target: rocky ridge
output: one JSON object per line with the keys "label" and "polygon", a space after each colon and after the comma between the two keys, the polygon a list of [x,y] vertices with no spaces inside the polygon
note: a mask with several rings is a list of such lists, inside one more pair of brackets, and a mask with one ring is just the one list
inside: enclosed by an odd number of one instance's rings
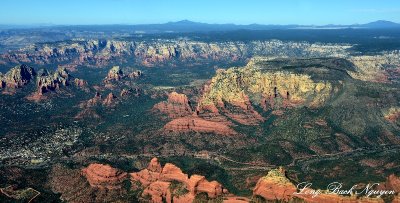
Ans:
{"label": "rocky ridge", "polygon": [[134,58],[136,62],[146,66],[153,66],[157,64],[170,63],[176,61],[185,62],[211,60],[215,61],[242,60],[258,55],[265,56],[311,57],[332,56],[346,56],[349,45],[331,44],[313,44],[305,42],[285,42],[277,40],[242,42],[237,41],[219,42],[207,42],[187,40],[176,40],[164,39],[166,40],[142,41],[104,40],[88,40],[69,42],[63,42],[33,46],[22,49],[18,51],[3,54],[0,58],[6,62],[19,63],[28,63],[45,64],[65,62],[69,61],[75,64],[83,65],[81,64],[105,65],[115,59],[123,60],[121,56]]}

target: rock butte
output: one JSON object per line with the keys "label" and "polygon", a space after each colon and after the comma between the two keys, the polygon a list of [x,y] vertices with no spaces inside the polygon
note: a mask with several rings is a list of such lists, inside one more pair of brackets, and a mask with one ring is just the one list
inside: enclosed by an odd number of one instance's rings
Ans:
{"label": "rock butte", "polygon": [[[138,187],[143,187],[144,189],[142,196],[150,196],[153,202],[162,202],[164,198],[168,202],[192,202],[197,194],[202,193],[207,193],[208,197],[214,198],[228,192],[222,186],[222,185],[215,181],[208,182],[204,176],[196,175],[189,176],[181,171],[181,169],[172,164],[168,163],[162,168],[157,158],[153,158],[147,168],[135,173],[131,173],[131,181],[133,186]],[[187,191],[177,195],[176,193],[180,190],[184,190]]]}
{"label": "rock butte", "polygon": [[297,191],[297,190],[296,186],[292,183],[291,183],[289,179],[286,178],[285,170],[282,168],[278,168],[280,169],[275,169],[268,172],[267,176],[260,178],[255,187],[253,190],[253,195],[257,195],[262,197],[267,200],[282,200],[287,201],[291,198],[293,193]]}
{"label": "rock butte", "polygon": [[163,102],[157,103],[159,104],[154,105],[153,110],[159,111],[161,113],[168,115],[169,118],[174,118],[188,116],[192,114],[193,114],[192,108],[188,99],[186,95],[184,94],[180,94],[176,92],[173,92],[168,95],[168,100]]}
{"label": "rock butte", "polygon": [[122,186],[123,181],[127,179],[128,175],[127,173],[114,168],[108,165],[98,164],[94,163],[96,164],[91,164],[86,168],[82,169],[82,172],[84,176],[85,176],[92,187],[96,187],[102,189],[120,189]]}

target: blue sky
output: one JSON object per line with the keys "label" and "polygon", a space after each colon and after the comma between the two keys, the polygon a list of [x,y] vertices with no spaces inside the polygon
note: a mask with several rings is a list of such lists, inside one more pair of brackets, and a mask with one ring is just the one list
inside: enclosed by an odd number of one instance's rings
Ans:
{"label": "blue sky", "polygon": [[0,0],[0,24],[40,24],[44,23],[57,24],[137,24],[162,23],[186,19],[199,22],[214,23],[225,23],[248,24],[254,23],[265,24],[302,24],[307,25],[364,23],[379,20],[388,20],[400,23],[400,0],[274,0],[150,0]]}

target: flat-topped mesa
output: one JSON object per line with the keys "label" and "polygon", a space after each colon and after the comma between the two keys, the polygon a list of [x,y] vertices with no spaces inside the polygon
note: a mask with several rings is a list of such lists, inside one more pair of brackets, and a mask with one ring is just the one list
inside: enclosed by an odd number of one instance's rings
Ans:
{"label": "flat-topped mesa", "polygon": [[128,175],[127,173],[120,170],[114,168],[109,165],[106,165],[94,163],[95,164],[91,164],[86,168],[82,169],[82,173],[87,179],[89,183],[92,187],[96,187],[102,189],[118,189],[122,188],[123,182],[123,181],[127,179]]}
{"label": "flat-topped mesa", "polygon": [[169,163],[162,167],[156,158],[153,158],[147,168],[135,173],[131,173],[131,178],[132,186],[136,189],[141,186],[144,190],[142,194],[143,197],[149,195],[153,202],[160,202],[164,199],[168,202],[192,202],[195,198],[197,194],[203,193],[207,193],[209,198],[215,198],[227,192],[228,191],[223,189],[222,185],[215,181],[208,182],[204,176],[197,175],[193,175],[189,178],[187,174],[183,173],[181,169],[174,165]]}
{"label": "flat-topped mesa", "polygon": [[167,132],[186,133],[192,132],[207,133],[211,133],[223,135],[234,135],[238,133],[229,127],[226,123],[222,122],[209,121],[197,116],[186,116],[188,117],[177,118],[169,122],[164,126],[164,130]]}
{"label": "flat-topped mesa", "polygon": [[314,81],[310,75],[304,74],[292,73],[287,71],[279,70],[270,71],[263,69],[264,64],[258,64],[252,60],[247,66],[240,68],[235,67],[225,70],[220,69],[207,85],[205,85],[202,97],[199,100],[196,110],[197,114],[201,117],[208,114],[223,114],[228,118],[245,125],[257,125],[265,119],[254,109],[253,105],[258,104],[266,110],[274,110],[282,108],[291,108],[299,106],[317,107],[323,105],[338,89],[329,81],[322,80]]}
{"label": "flat-topped mesa", "polygon": [[6,74],[0,74],[0,88],[7,88],[5,87],[12,88],[20,88],[26,85],[32,80],[33,80],[36,75],[36,73],[34,69],[25,65],[20,65],[10,69]]}
{"label": "flat-topped mesa", "polygon": [[186,95],[184,94],[180,94],[176,92],[173,92],[168,95],[168,100],[163,102],[157,103],[159,104],[154,105],[153,109],[160,112],[160,113],[168,115],[169,118],[175,118],[187,116],[193,114],[192,108],[190,103]]}
{"label": "flat-topped mesa", "polygon": [[259,69],[249,66],[242,68],[230,68],[232,69],[218,71],[216,75],[212,78],[211,82],[201,100],[200,107],[215,104],[226,103],[245,108],[247,108],[249,102],[247,97],[250,95],[257,95],[265,98],[266,99],[279,99],[287,102],[286,105],[293,104],[297,104],[301,103],[308,106],[319,105],[325,101],[332,91],[332,85],[328,82],[321,81],[317,82],[314,82],[309,75],[298,74],[276,71],[278,72],[263,72]]}

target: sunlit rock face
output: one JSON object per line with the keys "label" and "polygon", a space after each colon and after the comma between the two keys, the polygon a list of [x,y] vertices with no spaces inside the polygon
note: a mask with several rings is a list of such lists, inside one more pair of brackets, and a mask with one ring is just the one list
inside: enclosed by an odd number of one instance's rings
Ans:
{"label": "sunlit rock face", "polygon": [[391,52],[386,52],[378,55],[358,56],[353,56],[349,57],[349,61],[350,61],[356,66],[357,70],[356,72],[348,72],[353,78],[365,81],[379,82],[388,83],[392,80],[398,79],[399,75],[400,67],[400,53],[395,51]]}
{"label": "sunlit rock face", "polygon": [[[40,71],[40,72],[37,79],[37,85],[38,93],[41,94],[58,89],[61,87],[66,86],[73,84],[75,84],[75,80],[72,80],[72,77],[66,69],[62,67],[59,67],[53,74],[45,70]],[[78,81],[78,86],[80,82],[81,83],[83,83]]]}
{"label": "sunlit rock face", "polygon": [[265,110],[278,110],[281,108],[293,108],[303,106],[314,108],[321,106],[334,94],[339,90],[330,81],[318,80],[313,80],[310,75],[294,73],[282,70],[272,71],[265,71],[252,60],[247,66],[240,68],[232,68],[225,70],[219,70],[209,83],[205,85],[203,94],[199,101],[196,109],[197,113],[200,117],[208,117],[209,114],[218,115],[223,114],[230,119],[244,125],[257,125],[265,120],[255,109],[253,105],[259,105]]}
{"label": "sunlit rock face", "polygon": [[26,85],[32,80],[34,80],[35,75],[36,77],[36,73],[33,68],[26,65],[19,65],[21,66],[16,66],[12,68],[6,73],[4,75],[0,73],[0,88],[7,88],[5,87],[12,88],[20,88]]}

